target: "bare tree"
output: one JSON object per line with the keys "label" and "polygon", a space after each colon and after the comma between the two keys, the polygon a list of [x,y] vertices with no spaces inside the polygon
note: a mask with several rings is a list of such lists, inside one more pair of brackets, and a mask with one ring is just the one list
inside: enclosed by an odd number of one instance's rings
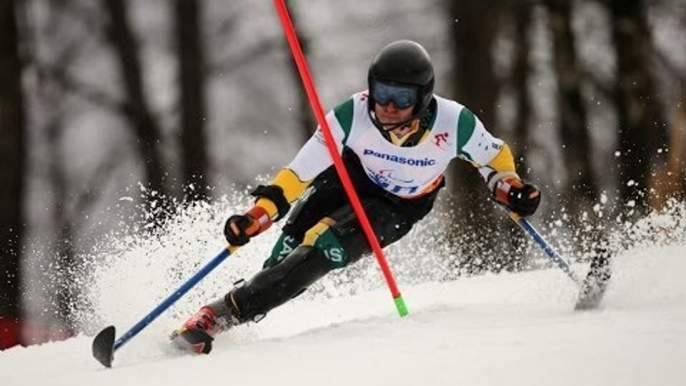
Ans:
{"label": "bare tree", "polygon": [[[15,321],[22,317],[22,309],[20,296],[21,276],[21,261],[25,222],[23,210],[24,204],[26,165],[26,130],[24,98],[22,87],[22,61],[20,57],[20,36],[17,19],[19,1],[10,0],[0,2],[0,86],[0,149],[0,221],[0,277],[0,317]],[[1,333],[15,336],[9,339],[14,342],[20,342],[19,330]]]}
{"label": "bare tree", "polygon": [[[508,3],[514,27],[514,44],[515,48],[511,82],[515,90],[516,116],[513,126],[514,133],[511,144],[516,163],[519,167],[518,174],[523,178],[529,178],[528,158],[531,148],[530,143],[532,139],[530,133],[530,127],[532,123],[533,110],[529,87],[530,75],[533,69],[530,60],[532,46],[531,31],[533,2],[525,0],[521,1]],[[529,255],[526,251],[525,235],[512,223],[508,223],[510,238],[510,249],[517,265],[522,268],[530,262]]]}
{"label": "bare tree", "polygon": [[207,169],[208,161],[205,124],[206,109],[205,94],[205,56],[202,31],[202,1],[194,0],[175,0],[174,5],[175,28],[179,66],[181,106],[180,147],[181,154],[183,183],[187,189],[187,197],[193,200],[206,198],[207,194]]}
{"label": "bare tree", "polygon": [[682,82],[680,82],[681,91],[677,98],[675,116],[672,121],[671,130],[669,141],[669,149],[666,168],[657,170],[652,175],[650,181],[650,188],[653,193],[650,197],[649,203],[652,208],[663,209],[666,203],[671,199],[675,199],[679,201],[686,199],[686,88]]}
{"label": "bare tree", "polygon": [[549,27],[552,33],[553,41],[553,57],[555,73],[557,79],[558,93],[557,103],[559,118],[559,130],[563,149],[562,153],[567,172],[567,179],[563,197],[565,204],[569,206],[572,213],[578,213],[583,210],[589,210],[597,200],[599,193],[592,166],[592,148],[588,128],[587,113],[582,94],[581,87],[583,80],[583,72],[580,68],[575,45],[575,39],[572,28],[572,4],[566,0],[546,0],[545,4],[548,11]]}
{"label": "bare tree", "polygon": [[72,307],[72,295],[74,279],[73,275],[75,268],[75,257],[73,225],[67,209],[69,187],[64,168],[64,155],[61,150],[62,140],[62,134],[64,130],[62,114],[55,114],[46,128],[48,147],[51,160],[49,168],[49,178],[53,193],[54,210],[53,215],[53,222],[56,232],[56,239],[54,252],[56,256],[54,277],[56,277],[56,292],[58,317],[65,327],[72,329],[71,313]]}
{"label": "bare tree", "polygon": [[[32,52],[32,66],[38,69],[39,81],[37,89],[42,107],[41,113],[47,116],[42,132],[46,133],[47,154],[50,160],[48,164],[48,181],[51,188],[53,205],[52,218],[55,236],[54,257],[50,265],[56,267],[48,272],[44,272],[46,283],[53,282],[55,301],[50,303],[57,307],[56,313],[62,327],[72,333],[74,329],[72,310],[73,310],[73,294],[77,289],[75,285],[76,255],[74,240],[74,224],[68,210],[70,182],[66,172],[67,168],[63,144],[63,137],[65,130],[65,90],[49,76],[50,72],[41,71],[43,66],[36,52]],[[64,22],[60,15],[65,11],[65,3],[58,1],[45,2],[50,13],[44,33],[50,37],[59,36],[60,24]],[[69,68],[77,51],[77,43],[72,42],[66,45],[53,44],[49,45],[56,53],[54,66],[61,68]]]}
{"label": "bare tree", "polygon": [[127,97],[125,105],[126,116],[130,122],[130,127],[138,145],[138,152],[143,162],[145,179],[150,188],[164,197],[168,196],[164,181],[165,177],[159,145],[161,141],[160,127],[150,107],[149,101],[146,96],[143,81],[141,61],[138,52],[138,44],[129,21],[127,0],[102,0],[110,18],[106,24],[106,34],[115,52],[118,61],[122,79]]}
{"label": "bare tree", "polygon": [[[454,93],[456,99],[472,111],[494,135],[498,135],[495,110],[500,85],[494,70],[493,49],[497,32],[497,26],[504,10],[504,3],[496,0],[465,0],[461,1],[447,1],[448,15],[452,27],[450,32],[454,47],[455,62],[453,75]],[[499,231],[503,222],[494,215],[489,193],[483,188],[481,177],[472,166],[464,162],[457,162],[451,172],[452,181],[450,189],[457,202],[458,212],[454,225],[453,238],[467,266],[472,261],[479,261],[476,271],[485,268],[497,270],[517,268],[512,257],[511,243],[507,241],[510,233]],[[492,237],[479,237],[485,233]]]}
{"label": "bare tree", "polygon": [[50,233],[54,242],[50,253],[34,259],[31,264],[46,266],[50,268],[32,271],[34,283],[40,283],[40,288],[28,288],[29,291],[39,291],[34,301],[43,303],[41,315],[32,315],[33,320],[52,327],[60,336],[71,335],[75,330],[73,310],[83,291],[77,283],[79,272],[83,267],[76,250],[85,226],[84,222],[111,174],[120,161],[114,147],[92,162],[99,164],[91,176],[69,177],[70,158],[64,138],[75,104],[86,102],[121,114],[124,110],[121,103],[93,86],[87,86],[70,75],[70,69],[76,68],[77,59],[84,51],[84,39],[64,39],[74,30],[69,22],[81,16],[83,11],[76,3],[57,0],[41,1],[40,11],[48,13],[46,18],[35,18],[33,14],[28,14],[28,24],[23,35],[29,71],[36,77],[30,92],[36,103],[30,111],[35,131],[41,133],[41,141],[44,145],[48,162],[37,161],[35,169],[46,180],[52,206],[49,217],[40,220],[51,225]]}
{"label": "bare tree", "polygon": [[[305,143],[310,137],[317,127],[317,123],[299,74],[299,71],[294,59],[291,59],[291,66],[293,78],[296,85],[297,95],[297,111],[300,130],[301,143]],[[306,57],[309,51],[310,41],[309,37],[304,28],[298,28],[298,39],[302,50]],[[297,26],[301,25],[298,23],[299,15],[297,10],[294,6],[290,12],[293,23]],[[288,46],[284,44],[284,49],[288,50]],[[293,58],[289,52],[288,57]]]}
{"label": "bare tree", "polygon": [[498,90],[498,84],[494,69],[494,60],[492,52],[497,30],[496,26],[501,15],[502,6],[498,0],[464,0],[462,1],[449,1],[450,18],[452,27],[450,31],[454,44],[455,64],[454,79],[455,89],[454,93],[457,100],[463,102],[491,131],[495,130],[495,109]]}
{"label": "bare tree", "polygon": [[683,200],[686,199],[686,82],[682,81],[680,85],[681,89],[677,111],[673,127],[670,149],[675,150],[670,155],[670,170],[674,179],[675,198]]}
{"label": "bare tree", "polygon": [[682,81],[680,85],[681,89],[676,117],[672,128],[672,132],[670,149],[674,151],[670,152],[669,168],[673,181],[672,186],[673,192],[673,197],[682,200],[686,199],[686,82]]}
{"label": "bare tree", "polygon": [[614,96],[618,114],[619,172],[619,194],[622,203],[636,209],[636,214],[645,213],[648,209],[648,193],[647,189],[659,141],[666,138],[666,128],[659,109],[653,77],[651,73],[651,59],[654,52],[649,31],[643,2],[639,0],[606,0],[610,12],[612,24],[612,35],[616,51],[617,75]]}
{"label": "bare tree", "polygon": [[532,19],[532,6],[530,1],[520,1],[513,8],[513,16],[515,25],[514,42],[515,49],[514,66],[512,75],[513,85],[515,89],[516,97],[517,115],[514,125],[514,137],[511,144],[517,159],[522,166],[519,173],[522,177],[526,177],[528,173],[527,162],[528,157],[530,137],[530,127],[532,119],[532,105],[529,93],[528,83],[532,69],[529,59],[531,48],[530,27]]}

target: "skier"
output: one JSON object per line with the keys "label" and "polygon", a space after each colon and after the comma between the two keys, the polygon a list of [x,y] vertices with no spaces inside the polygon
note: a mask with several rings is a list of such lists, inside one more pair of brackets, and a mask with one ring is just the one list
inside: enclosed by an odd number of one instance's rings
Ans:
{"label": "skier", "polygon": [[[523,182],[516,173],[513,156],[507,144],[491,135],[475,115],[459,103],[433,94],[434,72],[429,55],[421,45],[412,41],[400,40],[383,47],[372,62],[368,72],[368,90],[357,93],[328,113],[326,118],[359,197],[382,247],[389,245],[405,236],[417,222],[430,212],[439,191],[444,185],[444,173],[451,160],[456,157],[470,162],[478,169],[496,200],[521,216],[533,215],[539,205],[541,193],[534,185]],[[252,194],[256,199],[255,205],[245,213],[231,216],[226,222],[224,233],[230,245],[241,246],[286,216],[293,202],[299,200],[283,228],[282,233],[260,272],[246,282],[240,282],[223,297],[203,307],[171,335],[178,345],[200,353],[209,353],[214,335],[238,324],[262,319],[270,310],[297,296],[313,283],[334,269],[342,268],[357,261],[371,250],[336,172],[320,127],[287,167],[280,170],[270,184],[256,188]]]}

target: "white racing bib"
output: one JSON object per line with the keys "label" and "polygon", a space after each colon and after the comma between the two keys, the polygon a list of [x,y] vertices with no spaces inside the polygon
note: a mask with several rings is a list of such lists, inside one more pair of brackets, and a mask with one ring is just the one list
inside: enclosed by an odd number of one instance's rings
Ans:
{"label": "white racing bib", "polygon": [[[348,100],[327,114],[327,121],[330,127],[340,154],[344,145],[353,150],[359,158],[368,177],[376,184],[392,194],[405,198],[413,198],[433,189],[442,176],[451,160],[456,157],[460,157],[480,167],[489,163],[499,152],[503,145],[502,141],[492,136],[469,110],[457,102],[436,96],[437,107],[428,138],[414,146],[408,147],[397,146],[384,138],[372,122],[368,112],[367,91],[355,94]],[[288,167],[292,170],[304,181],[311,180],[333,164],[320,127],[316,132],[300,151]]]}

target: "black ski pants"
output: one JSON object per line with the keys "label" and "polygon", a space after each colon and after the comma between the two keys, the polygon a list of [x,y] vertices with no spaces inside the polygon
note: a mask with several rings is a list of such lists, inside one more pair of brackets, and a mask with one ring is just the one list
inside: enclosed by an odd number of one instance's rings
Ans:
{"label": "black ski pants", "polygon": [[[333,165],[320,174],[313,182],[303,198],[294,208],[271,255],[260,272],[242,286],[227,294],[227,301],[239,312],[239,318],[245,321],[259,319],[269,311],[301,293],[310,285],[333,269],[341,268],[358,260],[371,252],[371,247],[353,210]],[[425,195],[414,199],[404,199],[391,194],[375,184],[365,173],[356,155],[347,148],[343,153],[343,159],[378,240],[382,247],[389,245],[405,236],[415,224],[429,213],[433,206],[440,187]]]}

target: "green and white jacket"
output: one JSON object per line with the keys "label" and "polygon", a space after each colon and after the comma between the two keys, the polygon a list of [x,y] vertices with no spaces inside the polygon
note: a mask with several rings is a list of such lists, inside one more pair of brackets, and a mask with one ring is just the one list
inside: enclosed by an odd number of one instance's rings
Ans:
{"label": "green and white jacket", "polygon": [[[491,135],[477,117],[464,106],[454,101],[434,95],[437,107],[427,134],[416,146],[404,147],[393,144],[382,135],[370,118],[368,110],[368,92],[364,91],[356,94],[327,114],[326,118],[340,154],[344,146],[351,149],[359,158],[368,177],[379,186],[391,193],[403,198],[414,198],[430,192],[438,186],[451,160],[456,157],[468,161],[477,167],[487,181],[495,176],[499,179],[507,175],[515,175],[513,158],[508,146],[501,140]],[[311,181],[319,174],[333,164],[322,131],[319,127],[316,132],[302,148],[287,168],[294,173],[299,181]],[[294,186],[282,186],[289,200],[299,194],[293,190]],[[275,182],[291,180],[293,178],[281,178],[277,175]]]}

